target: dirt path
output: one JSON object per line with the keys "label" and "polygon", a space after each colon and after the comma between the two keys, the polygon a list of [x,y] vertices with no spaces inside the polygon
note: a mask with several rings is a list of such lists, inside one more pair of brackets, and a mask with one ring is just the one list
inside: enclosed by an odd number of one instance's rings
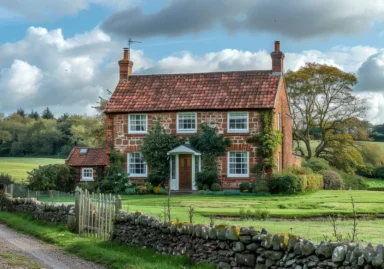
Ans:
{"label": "dirt path", "polygon": [[67,253],[63,250],[51,245],[45,243],[30,236],[18,233],[4,225],[0,223],[0,268],[33,268],[40,269],[38,268],[77,269],[79,268],[84,269],[101,269],[105,267],[87,261]]}

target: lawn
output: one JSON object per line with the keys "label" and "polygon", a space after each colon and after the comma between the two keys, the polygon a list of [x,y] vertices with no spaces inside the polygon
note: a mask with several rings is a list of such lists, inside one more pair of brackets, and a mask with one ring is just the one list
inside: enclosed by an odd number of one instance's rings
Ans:
{"label": "lawn", "polygon": [[21,182],[22,180],[27,178],[27,172],[32,170],[40,165],[55,164],[63,164],[65,159],[45,158],[24,158],[10,157],[12,158],[4,157],[0,157],[0,173],[8,173],[13,177],[16,182]]}
{"label": "lawn", "polygon": [[185,268],[212,268],[207,265],[193,265],[190,260],[185,256],[168,256],[164,259],[164,255],[156,254],[154,250],[141,248],[124,246],[116,242],[103,241],[91,238],[80,236],[69,232],[65,226],[51,223],[45,223],[33,220],[30,216],[22,214],[4,212],[0,212],[0,221],[17,230],[34,236],[45,241],[56,245],[78,256],[91,261],[105,265],[108,268],[125,268],[129,269],[148,268],[152,269]]}
{"label": "lawn", "polygon": [[[372,191],[320,191],[308,194],[291,196],[282,196],[278,195],[257,197],[253,196],[207,196],[203,195],[181,196],[175,196],[171,197],[173,220],[189,221],[188,212],[188,207],[192,205],[195,209],[194,223],[210,223],[209,215],[226,216],[227,218],[216,217],[215,224],[225,223],[249,226],[263,227],[272,232],[292,232],[301,234],[316,241],[324,240],[324,235],[331,235],[332,229],[327,217],[331,214],[351,215],[351,195],[354,198],[358,214],[373,214],[377,215],[384,214],[384,193]],[[167,196],[144,195],[140,196],[123,196],[123,209],[132,212],[138,211],[162,217]],[[360,219],[359,226],[360,239],[377,244],[381,243],[384,230],[384,219],[366,220]],[[267,221],[252,221],[229,218],[238,216],[240,209],[255,211],[256,209],[269,210],[272,219]],[[352,226],[352,220],[339,221],[340,231],[347,234]]]}

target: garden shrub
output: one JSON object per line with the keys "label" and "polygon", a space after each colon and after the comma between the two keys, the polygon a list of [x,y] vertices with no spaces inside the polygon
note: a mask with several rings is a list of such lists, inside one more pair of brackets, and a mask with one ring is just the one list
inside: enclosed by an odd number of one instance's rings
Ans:
{"label": "garden shrub", "polygon": [[265,193],[269,192],[269,187],[268,183],[266,179],[259,179],[254,182],[252,190],[252,193]]}
{"label": "garden shrub", "polygon": [[219,183],[213,183],[211,186],[211,190],[216,192],[221,190],[221,187]]}
{"label": "garden shrub", "polygon": [[324,189],[327,190],[339,190],[343,188],[343,181],[339,174],[334,171],[330,170],[323,170],[319,172],[319,173],[323,175],[324,183]]}
{"label": "garden shrub", "polygon": [[271,191],[276,192],[274,193],[278,192],[286,194],[291,194],[298,193],[303,191],[303,183],[301,179],[298,176],[291,173],[279,173],[277,174],[273,174],[270,180],[269,179],[270,187]]}
{"label": "garden shrub", "polygon": [[92,193],[96,191],[95,185],[93,184],[82,182],[84,183],[79,183],[78,186],[80,188],[83,190],[87,190],[88,192]]}
{"label": "garden shrub", "polygon": [[127,188],[126,188],[124,193],[127,195],[132,195],[136,194],[136,187],[129,187]]}
{"label": "garden shrub", "polygon": [[384,179],[384,166],[378,166],[380,167],[375,167],[373,170],[373,177],[375,178]]}
{"label": "garden shrub", "polygon": [[309,159],[311,160],[303,161],[302,166],[308,168],[309,168],[314,172],[318,172],[322,170],[329,170],[330,168],[330,166],[327,161],[323,160],[324,159],[314,158]]}
{"label": "garden shrub", "polygon": [[360,167],[356,170],[356,174],[367,178],[373,178],[374,166],[370,164],[366,164],[365,166]]}
{"label": "garden shrub", "polygon": [[314,173],[311,169],[307,167],[303,167],[299,168],[294,167],[289,171],[293,174],[297,175],[298,177],[302,182],[304,191],[311,191],[321,189],[323,189],[323,176],[319,174]]}
{"label": "garden shrub", "polygon": [[207,185],[207,188],[208,190],[213,183],[218,183],[218,175],[217,171],[203,171],[201,172],[197,172],[196,174],[195,183],[197,187],[199,190],[204,189],[204,185]]}
{"label": "garden shrub", "polygon": [[168,179],[168,177],[164,175],[164,174],[157,171],[152,171],[154,172],[150,172],[148,176],[147,181],[154,186],[163,185],[165,181],[169,180]]}
{"label": "garden shrub", "polygon": [[209,185],[208,184],[204,184],[203,187],[202,187],[204,191],[209,190]]}
{"label": "garden shrub", "polygon": [[11,175],[5,173],[1,173],[0,176],[0,184],[2,184],[7,185],[12,184],[14,183]]}
{"label": "garden shrub", "polygon": [[243,182],[239,184],[240,192],[252,192],[252,184],[249,182]]}
{"label": "garden shrub", "polygon": [[350,173],[346,173],[345,171],[336,169],[334,169],[332,170],[339,174],[342,179],[343,183],[343,188],[349,189],[350,187],[355,190],[363,190],[368,188],[368,185],[364,177],[361,176],[356,174]]}
{"label": "garden shrub", "polygon": [[32,190],[57,190],[65,192],[69,192],[74,191],[75,187],[75,173],[74,169],[63,164],[52,164],[48,165],[40,166],[28,172],[28,176],[27,179],[29,183],[28,187]]}
{"label": "garden shrub", "polygon": [[99,180],[98,187],[102,193],[124,193],[127,187],[134,187],[134,182],[130,181],[128,175],[124,170],[124,158],[123,154],[117,153],[114,149],[110,153],[109,161],[110,165],[107,170],[103,179]]}
{"label": "garden shrub", "polygon": [[158,186],[153,187],[153,193],[156,194],[160,194],[161,190],[162,187],[160,185]]}

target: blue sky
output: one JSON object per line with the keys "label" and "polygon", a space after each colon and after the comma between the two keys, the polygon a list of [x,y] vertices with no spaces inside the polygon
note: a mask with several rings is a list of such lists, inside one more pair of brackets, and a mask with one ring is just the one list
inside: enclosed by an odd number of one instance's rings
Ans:
{"label": "blue sky", "polygon": [[370,109],[367,118],[377,123],[384,122],[384,84],[384,2],[379,0],[340,0],[336,2],[329,0],[315,1],[297,0],[278,1],[256,0],[151,0],[72,0],[65,3],[51,0],[8,1],[0,0],[0,99],[0,112],[10,113],[20,108],[39,110],[49,105],[57,115],[65,112],[94,114],[91,107],[100,95],[106,95],[106,89],[113,90],[117,82],[117,63],[129,37],[143,42],[132,46],[135,73],[168,73],[255,69],[270,69],[270,59],[268,53],[273,50],[273,40],[280,40],[282,49],[286,53],[285,68],[295,70],[308,61],[330,64],[357,74],[360,82],[355,89],[356,94],[367,99]]}

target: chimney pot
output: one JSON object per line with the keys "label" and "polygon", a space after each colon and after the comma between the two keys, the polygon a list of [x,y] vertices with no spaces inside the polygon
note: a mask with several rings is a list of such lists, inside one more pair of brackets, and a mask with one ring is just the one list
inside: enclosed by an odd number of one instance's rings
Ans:
{"label": "chimney pot", "polygon": [[275,43],[275,51],[280,51],[280,41],[275,41],[274,45]]}
{"label": "chimney pot", "polygon": [[128,79],[128,77],[132,75],[133,62],[131,61],[130,60],[130,52],[129,48],[124,48],[124,50],[123,59],[118,62],[119,66],[120,80],[127,79]]}

